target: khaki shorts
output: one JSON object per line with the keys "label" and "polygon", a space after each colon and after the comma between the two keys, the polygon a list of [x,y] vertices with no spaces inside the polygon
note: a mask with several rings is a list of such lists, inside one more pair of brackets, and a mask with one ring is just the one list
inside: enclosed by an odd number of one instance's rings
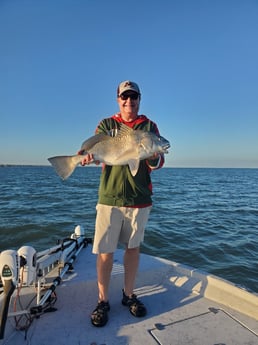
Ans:
{"label": "khaki shorts", "polygon": [[101,253],[112,253],[116,250],[118,243],[122,243],[131,248],[139,247],[144,238],[144,232],[151,208],[151,206],[143,208],[120,207],[97,204],[96,208],[97,212],[93,248],[92,252],[96,254]]}

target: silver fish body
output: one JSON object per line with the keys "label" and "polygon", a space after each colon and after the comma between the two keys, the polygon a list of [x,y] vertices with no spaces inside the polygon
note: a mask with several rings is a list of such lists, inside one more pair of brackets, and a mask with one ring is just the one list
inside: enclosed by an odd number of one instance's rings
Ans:
{"label": "silver fish body", "polygon": [[168,153],[168,149],[170,145],[169,141],[162,137],[158,136],[151,132],[147,132],[142,130],[134,130],[125,125],[121,124],[120,128],[115,136],[111,136],[103,133],[97,134],[84,141],[81,147],[81,149],[84,153],[83,155],[66,156],[59,156],[48,158],[49,162],[53,165],[58,175],[63,179],[68,178],[73,172],[76,167],[82,160],[84,155],[85,154],[93,154],[95,161],[99,161],[111,166],[118,165],[128,165],[133,176],[135,176],[138,170],[140,161],[141,160],[151,157],[156,153]]}

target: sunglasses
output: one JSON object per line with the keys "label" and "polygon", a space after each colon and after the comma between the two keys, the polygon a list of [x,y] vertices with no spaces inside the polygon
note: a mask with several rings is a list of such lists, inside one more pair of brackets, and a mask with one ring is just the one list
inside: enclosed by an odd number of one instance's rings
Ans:
{"label": "sunglasses", "polygon": [[129,98],[132,100],[137,100],[139,96],[139,94],[137,93],[123,93],[125,94],[121,94],[120,97],[122,100],[127,100]]}

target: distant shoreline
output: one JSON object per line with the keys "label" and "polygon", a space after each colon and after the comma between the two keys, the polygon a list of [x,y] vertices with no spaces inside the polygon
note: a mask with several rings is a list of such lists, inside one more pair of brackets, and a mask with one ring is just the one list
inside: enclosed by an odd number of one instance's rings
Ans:
{"label": "distant shoreline", "polygon": [[41,165],[25,164],[0,164],[0,168],[11,167],[46,167],[51,165]]}

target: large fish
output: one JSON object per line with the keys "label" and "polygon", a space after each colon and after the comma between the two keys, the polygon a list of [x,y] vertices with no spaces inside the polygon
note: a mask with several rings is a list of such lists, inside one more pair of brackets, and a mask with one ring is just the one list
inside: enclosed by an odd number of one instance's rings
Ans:
{"label": "large fish", "polygon": [[127,165],[128,163],[132,175],[135,176],[138,170],[140,161],[141,160],[151,157],[156,153],[168,153],[168,149],[170,145],[169,141],[162,137],[158,136],[151,132],[147,132],[142,130],[134,130],[125,125],[121,124],[116,136],[111,136],[104,133],[97,134],[84,141],[81,147],[82,154],[70,156],[59,156],[48,158],[49,161],[55,169],[57,173],[62,179],[66,179],[71,175],[78,164],[83,160],[84,154],[93,154],[95,161],[99,161],[111,166],[118,165]]}

